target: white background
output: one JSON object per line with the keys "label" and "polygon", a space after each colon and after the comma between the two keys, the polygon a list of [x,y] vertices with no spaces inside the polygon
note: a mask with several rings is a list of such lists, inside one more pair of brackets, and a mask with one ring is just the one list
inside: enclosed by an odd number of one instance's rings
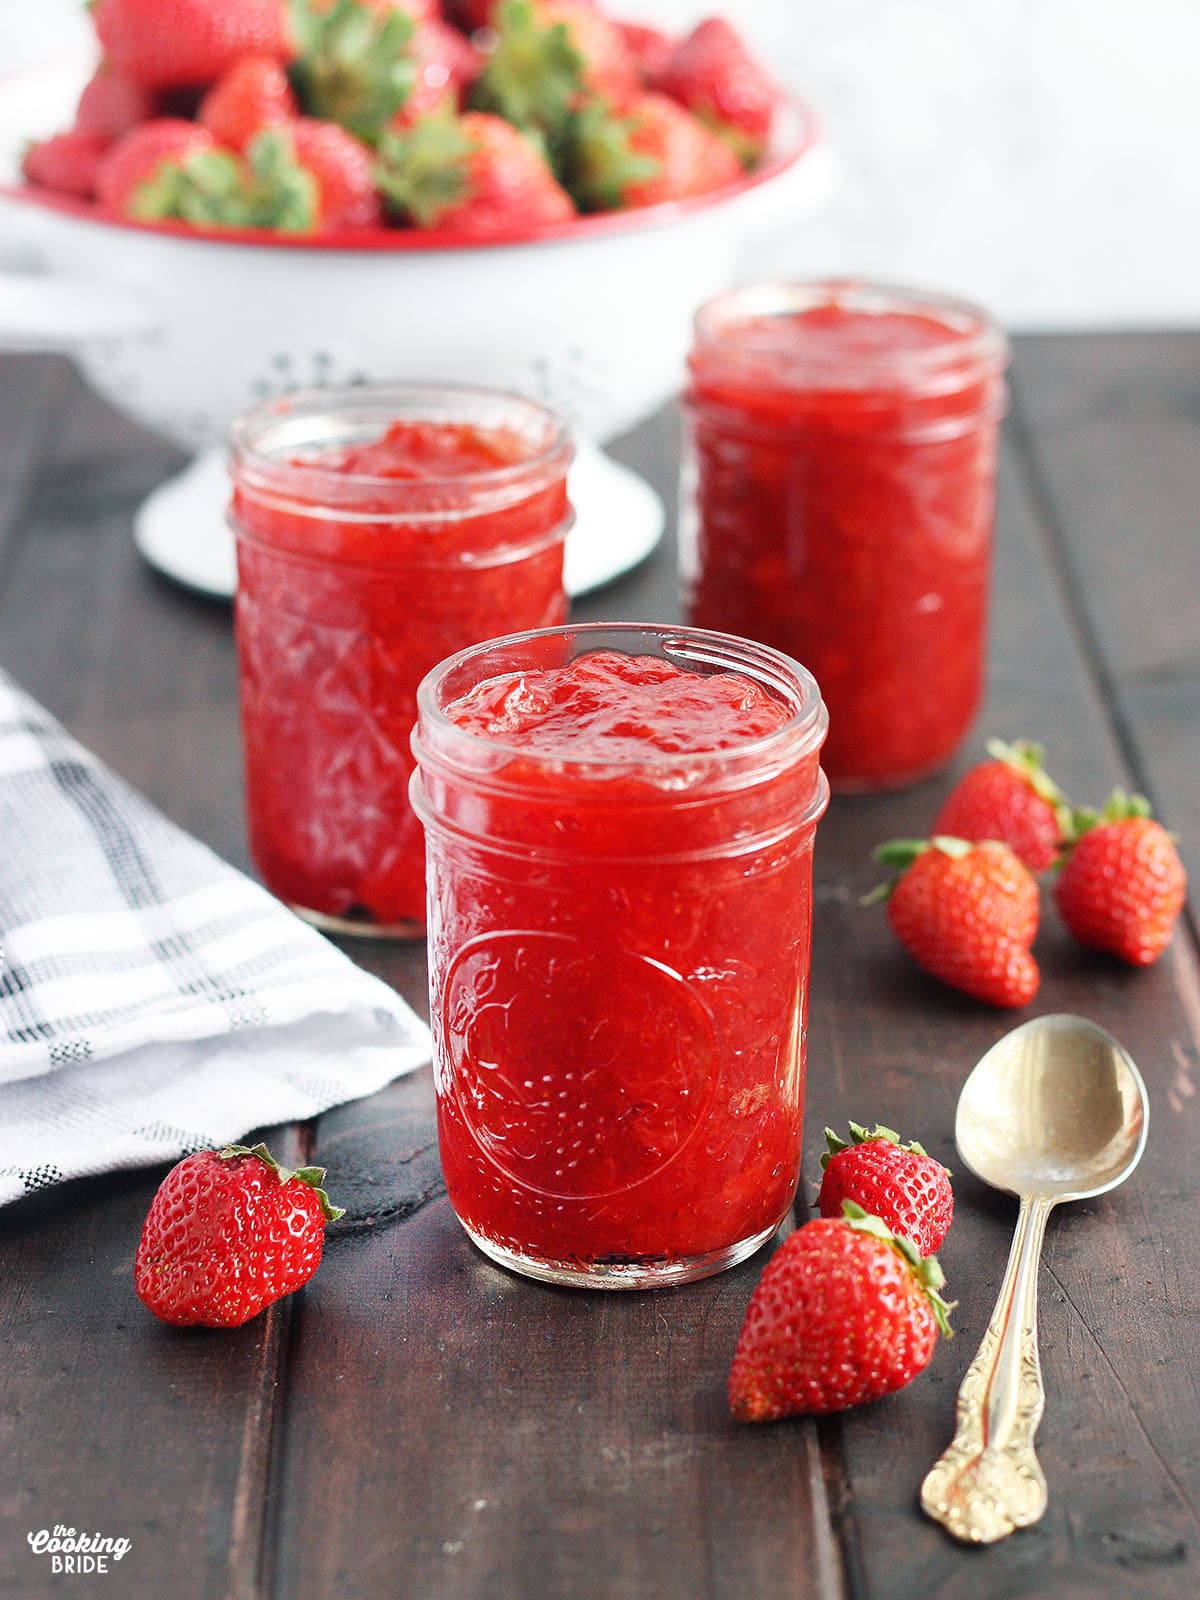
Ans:
{"label": "white background", "polygon": [[[724,9],[752,37],[779,73],[817,107],[840,161],[841,185],[822,215],[775,234],[755,263],[755,271],[856,271],[962,292],[984,301],[1013,328],[1200,324],[1200,0],[901,0],[725,0]],[[0,71],[25,64],[88,35],[79,0],[0,0]],[[628,0],[620,9],[674,26],[719,8],[719,0]]]}

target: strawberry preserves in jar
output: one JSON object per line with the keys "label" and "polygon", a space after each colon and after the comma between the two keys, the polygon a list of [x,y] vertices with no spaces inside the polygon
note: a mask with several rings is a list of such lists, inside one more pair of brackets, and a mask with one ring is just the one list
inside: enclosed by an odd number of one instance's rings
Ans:
{"label": "strawberry preserves in jar", "polygon": [[984,674],[997,437],[1005,399],[1006,341],[984,311],[943,297],[850,282],[746,287],[713,300],[699,312],[691,357],[681,543],[688,621],[753,637],[804,660],[819,680],[831,717],[823,763],[836,789],[890,787],[912,782],[946,762],[969,728],[981,695]]}
{"label": "strawberry preserves in jar", "polygon": [[450,1200],[467,1232],[493,1260],[536,1277],[596,1287],[638,1287],[705,1276],[742,1259],[772,1234],[793,1201],[799,1170],[810,944],[812,839],[828,793],[818,762],[827,719],[815,681],[789,658],[749,642],[687,629],[594,625],[499,639],[446,661],[421,685],[413,798],[428,837],[430,977],[441,1156]]}
{"label": "strawberry preserves in jar", "polygon": [[471,388],[396,385],[310,391],[267,404],[235,424],[232,444],[233,522],[238,548],[237,635],[249,837],[254,860],[269,889],[313,921],[343,932],[419,934],[425,919],[424,840],[408,801],[417,685],[434,664],[464,646],[520,626],[548,626],[564,619],[563,544],[570,520],[565,478],[571,452],[564,428],[550,412],[520,397]]}

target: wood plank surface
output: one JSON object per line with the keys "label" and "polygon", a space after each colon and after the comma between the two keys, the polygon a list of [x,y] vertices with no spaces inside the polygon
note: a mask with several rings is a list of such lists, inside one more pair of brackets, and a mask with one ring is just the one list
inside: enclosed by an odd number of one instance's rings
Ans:
{"label": "wood plank surface", "polygon": [[[76,1185],[0,1211],[0,1309],[7,1349],[0,1375],[0,1443],[11,1466],[0,1489],[0,1595],[114,1594],[113,1579],[52,1581],[24,1547],[25,1531],[66,1519],[133,1538],[120,1580],[130,1596],[396,1596],[400,1600],[901,1600],[964,1596],[1190,1600],[1200,1589],[1200,1455],[1194,1437],[1200,1358],[1190,1335],[1200,1301],[1200,1256],[1192,1246],[1200,996],[1194,943],[1184,938],[1156,970],[1137,974],[1074,950],[1047,909],[1038,948],[1045,984],[1031,1011],[1080,1010],[1116,1032],[1151,1086],[1151,1133],[1145,1164],[1123,1189],[1052,1220],[1042,1281],[1042,1352],[1050,1403],[1038,1442],[1052,1493],[1046,1521],[986,1552],[962,1551],[915,1510],[916,1485],[949,1436],[956,1386],[981,1334],[1003,1269],[1015,1208],[959,1173],[957,1222],[943,1253],[960,1334],[906,1392],[841,1418],[750,1430],[728,1420],[722,1388],[743,1308],[764,1257],[704,1284],[641,1295],[584,1295],[523,1283],[492,1267],[467,1244],[434,1184],[409,1220],[345,1231],[307,1291],[238,1333],[176,1335],[152,1323],[131,1294],[132,1253],[157,1172]],[[1015,414],[1003,471],[990,697],[978,731],[1045,738],[1062,781],[1083,799],[1132,780],[1150,789],[1192,850],[1200,836],[1194,629],[1196,342],[1163,337],[1019,341]],[[0,491],[10,536],[0,554],[0,663],[170,815],[244,866],[233,652],[226,609],[184,596],[143,569],[128,540],[132,507],[178,460],[171,448],[117,417],[58,363],[4,358],[0,393],[44,399],[0,409]],[[859,894],[874,882],[870,845],[926,826],[951,775],[898,796],[836,800],[819,830],[804,1200],[812,1197],[823,1123],[877,1117],[920,1137],[952,1166],[954,1097],[976,1057],[1015,1020],[956,998],[916,973]],[[431,1081],[426,1071],[290,1136],[358,1184],[367,1169],[385,1190],[429,1163]],[[678,616],[671,541],[641,569],[576,607],[582,618],[660,619]],[[674,502],[674,421],[664,416],[618,449]],[[353,953],[423,1006],[422,957],[371,943]],[[1144,533],[1140,561],[1115,548],[1135,507]]]}
{"label": "wood plank surface", "polygon": [[1181,852],[1194,882],[1200,881],[1200,784],[1197,780],[1200,720],[1200,332],[1032,340],[1022,352],[1022,377],[1013,422],[1029,460],[1031,483],[1069,591],[1077,596],[1078,622],[1134,781],[1148,789],[1171,827],[1178,831]]}

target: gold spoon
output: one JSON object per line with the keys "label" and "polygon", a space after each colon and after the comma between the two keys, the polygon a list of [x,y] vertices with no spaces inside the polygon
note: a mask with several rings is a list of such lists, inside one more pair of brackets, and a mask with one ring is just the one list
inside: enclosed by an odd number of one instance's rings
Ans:
{"label": "gold spoon", "polygon": [[1053,1207],[1063,1201],[1090,1199],[1116,1187],[1136,1168],[1145,1147],[1148,1112],[1146,1088],[1133,1060],[1108,1033],[1080,1016],[1061,1014],[1035,1018],[1006,1034],[983,1056],[964,1084],[957,1107],[955,1138],[962,1161],[983,1182],[1019,1197],[1020,1207],[1007,1269],[987,1331],[958,1393],[955,1438],[923,1481],[921,1507],[958,1539],[989,1544],[1042,1517],[1048,1492],[1032,1443],[1046,1403],[1037,1346],[1037,1271],[1046,1222]]}

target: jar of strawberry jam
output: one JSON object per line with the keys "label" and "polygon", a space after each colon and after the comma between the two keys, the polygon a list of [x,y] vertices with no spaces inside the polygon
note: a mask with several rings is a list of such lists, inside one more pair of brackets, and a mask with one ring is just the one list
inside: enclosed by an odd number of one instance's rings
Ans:
{"label": "jar of strawberry jam", "polygon": [[828,799],[819,759],[827,721],[818,686],[802,666],[763,646],[697,630],[600,624],[512,636],[463,652],[440,665],[420,687],[413,799],[428,841],[430,980],[441,1159],[450,1201],[467,1233],[492,1260],[536,1278],[596,1288],[637,1288],[707,1276],[741,1260],[772,1235],[795,1197],[801,1148],[815,827]]}
{"label": "jar of strawberry jam", "polygon": [[547,626],[564,620],[563,543],[571,518],[565,481],[572,448],[562,422],[539,405],[513,395],[472,388],[407,384],[303,392],[265,405],[236,422],[232,436],[233,522],[238,548],[237,634],[248,826],[252,854],[267,887],[306,917],[331,931],[405,935],[424,930],[424,837],[407,801],[417,685],[436,663],[464,646],[519,626]]}
{"label": "jar of strawberry jam", "polygon": [[688,621],[751,636],[802,659],[817,677],[831,716],[823,762],[836,789],[908,785],[945,762],[963,738],[977,709],[983,685],[998,427],[1005,407],[1006,340],[994,322],[975,306],[935,295],[849,281],[740,288],[705,305],[697,316],[686,403],[688,434],[683,476],[681,549]]}

